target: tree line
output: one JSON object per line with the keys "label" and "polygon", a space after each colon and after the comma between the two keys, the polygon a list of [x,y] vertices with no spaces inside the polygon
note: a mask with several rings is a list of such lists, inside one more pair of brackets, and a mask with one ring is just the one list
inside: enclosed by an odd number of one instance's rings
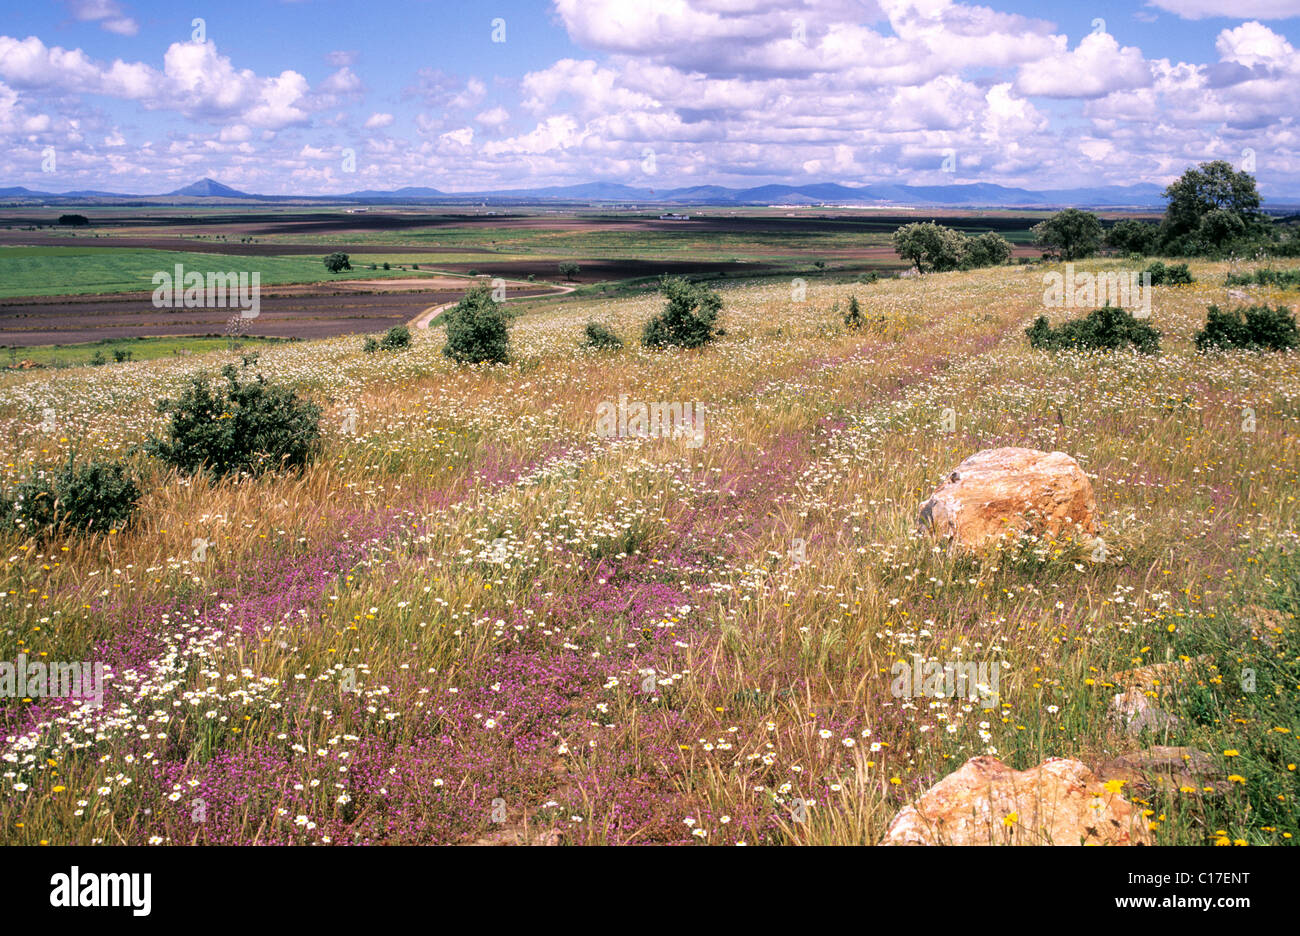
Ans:
{"label": "tree line", "polygon": [[[1300,225],[1295,218],[1277,223],[1261,210],[1262,201],[1254,177],[1224,161],[1211,161],[1189,169],[1162,193],[1168,204],[1160,223],[1128,218],[1107,226],[1095,213],[1067,207],[1031,228],[1035,242],[1049,257],[1069,261],[1086,258],[1106,247],[1127,255],[1219,258],[1231,256],[1300,256]],[[993,231],[972,237],[933,222],[905,224],[893,234],[893,246],[900,256],[912,262],[919,273],[939,272],[1006,263],[1012,245]]]}

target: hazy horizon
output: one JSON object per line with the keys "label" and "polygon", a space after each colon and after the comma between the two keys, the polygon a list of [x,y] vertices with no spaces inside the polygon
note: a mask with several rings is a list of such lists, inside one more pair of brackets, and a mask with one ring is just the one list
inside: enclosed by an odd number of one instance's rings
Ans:
{"label": "hazy horizon", "polygon": [[643,188],[825,183],[939,185],[986,183],[1037,190],[1169,182],[1197,162],[1221,158],[1254,172],[1267,199],[1300,194],[1300,144],[1294,132],[1294,90],[1300,83],[1300,57],[1291,40],[1300,10],[1295,0],[1153,0],[1147,4],[997,1],[990,6],[934,0],[724,2],[681,0],[653,7],[619,0],[504,1],[491,7],[239,2],[181,13],[163,3],[125,0],[68,0],[10,12],[0,40],[0,182],[44,192],[97,189],[133,195],[164,194],[206,177],[238,190],[268,195],[336,194],[417,186],[456,193],[608,182]]}

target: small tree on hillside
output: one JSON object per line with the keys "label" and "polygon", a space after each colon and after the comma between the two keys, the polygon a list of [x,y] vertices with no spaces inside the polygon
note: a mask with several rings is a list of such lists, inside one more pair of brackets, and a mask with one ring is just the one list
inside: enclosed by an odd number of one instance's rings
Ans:
{"label": "small tree on hillside", "polygon": [[660,290],[668,300],[664,312],[645,323],[642,340],[643,345],[652,348],[673,346],[688,348],[700,347],[716,338],[715,323],[722,304],[721,298],[717,293],[682,278],[665,276],[661,280]]}
{"label": "small tree on hillside", "polygon": [[558,264],[558,271],[566,280],[571,281],[575,280],[580,271],[579,265],[575,262],[569,261],[565,261]]}
{"label": "small tree on hillside", "polygon": [[[205,471],[215,477],[243,473],[254,474],[306,465],[319,452],[321,408],[314,403],[300,399],[292,388],[268,382],[261,374],[244,380],[240,370],[230,363],[221,369],[222,382],[214,384],[204,375],[194,376],[178,398],[159,400],[158,411],[170,417],[165,436],[146,440],[144,450],[185,473]],[[254,354],[245,358],[242,366],[247,369],[257,358]]]}
{"label": "small tree on hillside", "polygon": [[1158,239],[1158,227],[1154,224],[1134,219],[1125,219],[1115,223],[1105,234],[1105,245],[1126,254],[1149,254],[1155,249]]}
{"label": "small tree on hillside", "polygon": [[324,258],[324,265],[329,272],[334,273],[351,270],[350,259],[348,254],[341,252],[335,252],[328,255]]}
{"label": "small tree on hillside", "polygon": [[1036,243],[1054,251],[1064,260],[1070,261],[1087,257],[1095,253],[1102,243],[1103,229],[1099,219],[1095,214],[1074,208],[1068,208],[1055,214],[1032,228]]}
{"label": "small tree on hillside", "polygon": [[[1254,178],[1248,172],[1235,170],[1229,162],[1219,160],[1205,163],[1189,169],[1165,190],[1164,195],[1168,202],[1161,228],[1162,241],[1176,248],[1192,246],[1191,239],[1202,239],[1202,246],[1211,250],[1222,248],[1228,240],[1260,225],[1263,218],[1259,210],[1261,202]],[[1217,215],[1213,220],[1207,220],[1211,214]]]}
{"label": "small tree on hillside", "polygon": [[486,286],[479,286],[468,291],[462,299],[447,315],[446,323],[447,339],[442,353],[458,363],[506,363],[509,358],[507,317],[500,304],[493,300],[491,289]]}
{"label": "small tree on hillside", "polygon": [[1248,225],[1237,213],[1224,209],[1215,209],[1202,216],[1196,231],[1197,253],[1216,253],[1248,233]]}
{"label": "small tree on hillside", "polygon": [[904,224],[893,233],[892,242],[897,253],[914,264],[918,273],[939,272],[958,269],[966,260],[968,239],[958,231],[930,222]]}
{"label": "small tree on hillside", "polygon": [[979,267],[1000,265],[1006,263],[1012,253],[1012,244],[1005,238],[993,231],[989,231],[967,239],[967,262],[972,266]]}

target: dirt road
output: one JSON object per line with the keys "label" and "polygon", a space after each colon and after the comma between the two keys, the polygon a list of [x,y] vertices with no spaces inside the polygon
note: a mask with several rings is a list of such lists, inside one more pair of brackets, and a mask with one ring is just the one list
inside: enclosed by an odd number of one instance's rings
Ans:
{"label": "dirt road", "polygon": [[[431,321],[441,312],[456,305],[459,300],[429,306],[408,324],[411,328],[427,329]],[[560,295],[573,292],[576,287],[572,286],[552,286],[553,292],[545,295]],[[508,296],[505,301],[523,298],[537,298],[537,293],[526,295]],[[516,285],[521,285],[525,287],[534,287],[536,284],[520,283],[516,281]]]}

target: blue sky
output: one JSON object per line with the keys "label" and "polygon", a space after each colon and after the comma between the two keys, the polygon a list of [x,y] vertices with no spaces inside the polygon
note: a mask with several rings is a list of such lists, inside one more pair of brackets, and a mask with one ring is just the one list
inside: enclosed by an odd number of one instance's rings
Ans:
{"label": "blue sky", "polygon": [[317,194],[418,185],[457,191],[606,180],[650,187],[777,182],[992,182],[1036,188],[1169,181],[1189,165],[1216,157],[1254,168],[1265,194],[1299,195],[1300,0],[1152,0],[1148,3],[913,0],[502,0],[480,3],[231,2],[210,6],[122,0],[55,0],[9,9],[0,30],[0,183],[53,191],[93,188],[142,193],[165,192],[207,175],[244,191]]}

